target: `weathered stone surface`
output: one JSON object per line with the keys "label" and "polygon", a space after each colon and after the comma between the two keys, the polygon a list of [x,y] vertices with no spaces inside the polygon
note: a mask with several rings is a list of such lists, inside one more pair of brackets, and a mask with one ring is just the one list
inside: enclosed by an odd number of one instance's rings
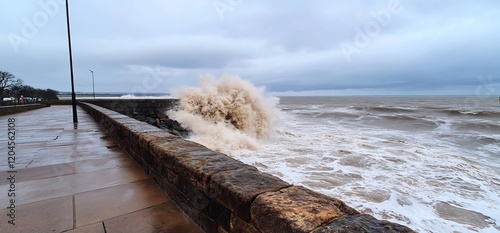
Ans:
{"label": "weathered stone surface", "polygon": [[113,137],[118,144],[123,148],[124,144],[125,143],[127,138],[121,125],[111,125],[108,127],[105,126],[105,128],[111,128],[113,129],[112,133],[111,131],[108,131],[108,132],[113,134]]}
{"label": "weathered stone surface", "polygon": [[96,117],[100,120],[98,120],[100,125],[107,131],[110,132],[109,128],[113,127],[115,130],[121,127],[121,125],[114,122],[111,118],[99,116],[100,115],[96,115]]}
{"label": "weathered stone surface", "polygon": [[107,108],[102,108],[104,107],[98,106],[90,103],[86,103],[80,102],[82,103],[78,104],[86,109],[94,109],[90,111],[94,112],[92,113],[99,112],[99,114],[105,114],[110,116],[117,113],[117,112],[114,111]]}
{"label": "weathered stone surface", "polygon": [[173,167],[173,162],[169,159],[162,161],[163,158],[173,156],[167,149],[166,145],[174,145],[178,143],[178,142],[182,142],[182,138],[178,137],[170,137],[162,140],[157,140],[153,139],[153,140],[149,142],[149,147],[148,153],[152,156],[153,160],[153,164],[151,166],[155,168],[159,173],[163,174],[167,174],[167,171]]}
{"label": "weathered stone surface", "polygon": [[217,230],[217,233],[227,233],[229,232],[225,230],[225,229],[220,226],[219,226]]}
{"label": "weathered stone surface", "polygon": [[191,183],[201,190],[208,192],[208,182],[211,175],[218,172],[228,170],[232,170],[247,166],[240,161],[233,159],[226,155],[212,151],[205,147],[199,144],[179,138],[179,139],[170,141],[160,144],[151,145],[151,151],[154,156],[156,166],[158,171],[161,172],[164,170],[173,170],[180,176],[185,177]]}
{"label": "weathered stone surface", "polygon": [[201,190],[205,192],[209,192],[209,179],[212,174],[222,171],[236,169],[249,166],[241,162],[219,153],[208,153],[208,151],[194,151],[190,152],[186,152],[185,154],[176,156],[174,162],[174,170],[180,175],[189,178],[189,181],[196,185]]}
{"label": "weathered stone surface", "polygon": [[153,142],[160,143],[165,142],[170,139],[180,138],[179,137],[171,134],[162,130],[158,131],[160,132],[144,132],[139,134],[139,146],[143,149],[149,152],[150,148],[150,144]]}
{"label": "weathered stone surface", "polygon": [[161,187],[166,190],[170,195],[179,205],[187,213],[197,219],[206,219],[201,222],[208,220],[209,218],[211,227],[219,226],[226,230],[229,230],[230,224],[230,218],[231,212],[219,203],[214,200],[207,197],[204,192],[200,190],[189,182],[187,181],[187,177],[179,176],[172,171],[168,171],[167,175],[160,174],[153,169],[150,169],[151,176],[159,185]]}
{"label": "weathered stone surface", "polygon": [[251,208],[252,220],[259,230],[265,233],[286,232],[300,233],[301,232],[309,232],[322,225],[334,219],[340,218],[345,216],[359,214],[359,212],[348,206],[343,202],[339,200],[307,189],[303,187],[293,186],[276,192],[265,193],[258,196],[253,203]]}
{"label": "weathered stone surface", "polygon": [[203,210],[207,208],[210,203],[209,199],[203,191],[196,186],[190,181],[188,177],[183,176],[179,175],[171,170],[167,170],[167,181],[170,186],[175,188],[180,191],[183,195],[182,200],[184,202],[194,209],[199,210]]}
{"label": "weathered stone surface", "polygon": [[135,160],[141,167],[146,173],[149,173],[150,165],[150,163],[145,162],[144,159],[138,158],[140,159],[135,159]]}
{"label": "weathered stone surface", "polygon": [[205,211],[209,217],[215,221],[220,227],[226,231],[229,231],[230,227],[230,220],[231,214],[230,210],[227,209],[214,200],[210,200],[209,204],[207,207],[206,211]]}
{"label": "weathered stone surface", "polygon": [[123,131],[125,134],[127,139],[128,139],[127,143],[129,143],[137,147],[137,146],[139,142],[139,134],[144,133],[148,133],[161,132],[161,130],[157,128],[143,122],[137,121],[133,121],[135,122],[128,122],[123,124],[122,127]]}
{"label": "weathered stone surface", "polygon": [[247,222],[232,214],[231,218],[230,227],[230,232],[245,233],[262,233],[254,227],[254,226]]}
{"label": "weathered stone surface", "polygon": [[192,218],[194,222],[198,224],[205,232],[218,232],[220,227],[214,220],[207,215],[206,210],[207,208],[200,209],[192,205],[182,192],[169,184],[167,184],[167,192],[170,196],[185,213]]}
{"label": "weathered stone surface", "polygon": [[148,174],[156,183],[161,189],[167,192],[170,188],[171,187],[167,180],[167,178],[165,175],[161,174],[155,170],[156,169],[150,167],[148,170]]}
{"label": "weathered stone surface", "polygon": [[149,151],[151,154],[158,158],[169,157],[176,156],[174,155],[180,154],[191,151],[208,151],[208,149],[202,145],[185,140],[179,137],[169,138],[165,140],[154,140],[150,142]]}
{"label": "weathered stone surface", "polygon": [[291,185],[274,176],[259,171],[255,168],[250,166],[246,166],[243,168],[221,172],[215,174],[211,177],[209,197],[214,198],[239,216],[239,217],[248,222],[250,221],[250,206],[254,199],[260,194],[267,192],[274,192]]}
{"label": "weathered stone surface", "polygon": [[402,225],[386,221],[378,220],[372,216],[364,214],[360,215],[347,216],[339,219],[336,219],[332,222],[327,225],[317,229],[311,233],[414,233],[414,231],[407,227]]}
{"label": "weathered stone surface", "polygon": [[159,132],[162,130],[158,128],[144,122],[136,120],[132,120],[134,121],[129,121],[124,123],[124,126],[130,129],[131,132],[138,134],[142,132]]}
{"label": "weathered stone surface", "polygon": [[160,140],[153,139],[149,144],[149,153],[154,157],[155,161],[160,161],[166,158],[166,160],[160,163],[156,163],[155,166],[158,165],[157,169],[160,173],[164,167],[169,169],[173,166],[173,159],[176,155],[185,151],[193,150],[195,151],[200,150],[200,147],[178,148],[183,146],[186,141],[179,137],[169,137],[164,139]]}
{"label": "weathered stone surface", "polygon": [[129,150],[131,151],[127,151],[127,152],[134,160],[146,173],[149,173],[149,169],[151,164],[152,164],[152,157],[148,154],[140,154],[133,149]]}

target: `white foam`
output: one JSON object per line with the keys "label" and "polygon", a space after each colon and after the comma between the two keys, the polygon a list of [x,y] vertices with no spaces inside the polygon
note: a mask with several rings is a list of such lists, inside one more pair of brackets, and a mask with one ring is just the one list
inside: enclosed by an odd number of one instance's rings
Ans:
{"label": "white foam", "polygon": [[193,133],[192,140],[203,144],[211,149],[227,153],[237,149],[257,149],[262,141],[271,138],[274,132],[274,128],[278,121],[280,113],[276,106],[279,99],[264,95],[264,88],[258,88],[249,82],[241,79],[237,76],[225,75],[219,81],[209,76],[204,76],[200,77],[200,87],[195,87],[185,88],[175,91],[173,95],[180,98],[179,108],[168,112],[168,115],[179,122],[185,127],[191,129]]}
{"label": "white foam", "polygon": [[136,96],[132,94],[126,94],[128,95],[123,95],[118,98],[123,99],[173,99],[174,97],[168,95],[162,96]]}

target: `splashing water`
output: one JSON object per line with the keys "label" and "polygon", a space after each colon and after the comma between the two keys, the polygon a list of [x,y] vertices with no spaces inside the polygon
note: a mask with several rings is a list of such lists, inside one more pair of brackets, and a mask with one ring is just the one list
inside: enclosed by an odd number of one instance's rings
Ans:
{"label": "splashing water", "polygon": [[251,83],[242,79],[237,76],[227,75],[223,75],[221,79],[217,80],[209,76],[204,76],[200,77],[200,87],[193,87],[185,88],[173,92],[173,95],[180,98],[180,103],[177,109],[168,112],[169,116],[181,123],[182,126],[191,129],[193,133],[190,140],[203,144],[211,149],[225,153],[229,153],[234,150],[239,149],[256,149],[260,147],[262,140],[270,139],[275,131],[275,127],[279,117],[279,110],[275,107],[279,100],[274,97],[269,97],[265,96],[263,87],[256,87]]}

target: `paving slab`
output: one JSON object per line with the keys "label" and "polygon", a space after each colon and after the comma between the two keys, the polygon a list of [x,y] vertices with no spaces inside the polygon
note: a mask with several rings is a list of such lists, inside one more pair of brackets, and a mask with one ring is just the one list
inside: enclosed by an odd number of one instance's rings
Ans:
{"label": "paving slab", "polygon": [[104,228],[104,224],[103,222],[100,222],[81,227],[67,231],[63,231],[66,233],[107,233],[105,229]]}
{"label": "paving slab", "polygon": [[82,193],[75,194],[76,218],[76,227],[82,226],[112,218],[163,203],[170,199],[161,190],[157,189],[156,184],[150,179],[140,181]]}
{"label": "paving slab", "polygon": [[61,232],[73,228],[73,204],[72,195],[58,198],[42,201],[16,207],[15,225],[8,223],[7,220],[11,220],[9,217],[5,218],[10,210],[8,209],[4,209],[0,211],[1,220],[0,225],[1,232]]}
{"label": "paving slab", "polygon": [[190,226],[191,219],[185,215],[171,214],[182,211],[171,201],[143,210],[105,221],[106,231],[108,233],[126,233],[149,232],[176,233],[202,233],[203,231],[199,228]]}

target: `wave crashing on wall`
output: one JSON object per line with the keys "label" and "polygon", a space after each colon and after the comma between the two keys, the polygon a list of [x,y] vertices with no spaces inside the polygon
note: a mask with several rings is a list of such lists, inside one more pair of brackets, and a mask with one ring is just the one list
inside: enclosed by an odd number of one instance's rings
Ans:
{"label": "wave crashing on wall", "polygon": [[173,95],[180,99],[179,107],[167,113],[171,118],[180,122],[183,127],[189,128],[192,132],[190,140],[200,143],[213,150],[229,154],[234,150],[245,149],[258,149],[263,141],[272,138],[280,115],[277,106],[278,98],[265,95],[264,87],[256,87],[250,82],[242,79],[238,76],[225,74],[218,80],[210,76],[200,76],[200,87],[187,87],[173,91]]}

